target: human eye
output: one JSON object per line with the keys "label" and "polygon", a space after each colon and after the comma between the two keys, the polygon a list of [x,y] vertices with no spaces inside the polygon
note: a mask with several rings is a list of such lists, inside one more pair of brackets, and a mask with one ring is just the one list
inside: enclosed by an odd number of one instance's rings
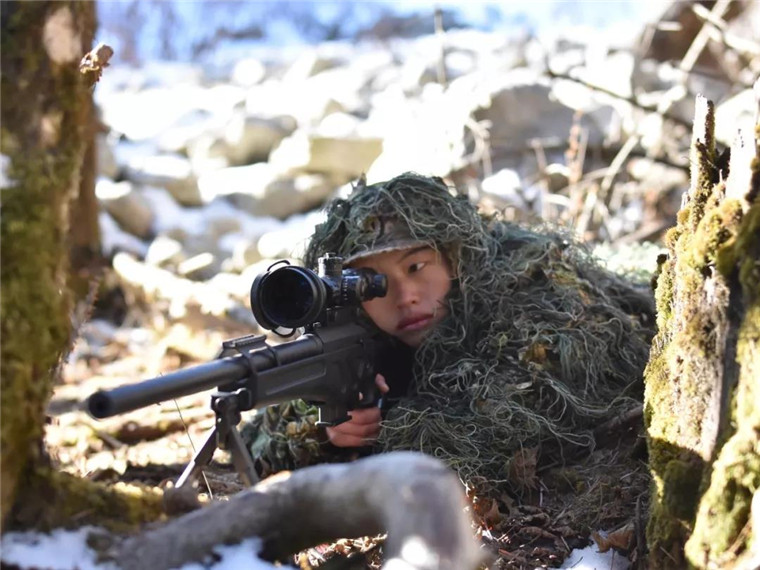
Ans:
{"label": "human eye", "polygon": [[425,261],[418,261],[410,264],[409,267],[408,272],[410,273],[414,273],[418,272],[424,268],[427,264],[427,262]]}

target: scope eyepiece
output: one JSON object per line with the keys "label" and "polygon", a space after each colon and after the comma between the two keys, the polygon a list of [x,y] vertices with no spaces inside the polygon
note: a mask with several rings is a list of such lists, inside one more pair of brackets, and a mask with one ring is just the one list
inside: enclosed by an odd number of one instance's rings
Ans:
{"label": "scope eyepiece", "polygon": [[279,328],[294,329],[306,326],[317,321],[326,309],[342,307],[358,307],[362,301],[384,296],[387,290],[387,277],[368,268],[354,269],[342,269],[342,258],[332,254],[328,254],[319,260],[319,274],[305,267],[294,266],[284,262],[279,262],[255,278],[250,291],[251,308],[254,316],[259,325],[268,330],[275,330]]}

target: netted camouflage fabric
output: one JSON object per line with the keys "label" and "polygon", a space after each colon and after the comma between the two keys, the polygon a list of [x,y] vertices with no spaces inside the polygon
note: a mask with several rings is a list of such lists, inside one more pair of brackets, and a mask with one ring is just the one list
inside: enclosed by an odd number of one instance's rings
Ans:
{"label": "netted camouflage fabric", "polygon": [[560,461],[567,451],[594,447],[593,427],[641,401],[642,372],[647,359],[654,312],[651,294],[601,268],[582,246],[557,228],[527,228],[490,216],[480,215],[467,198],[452,191],[439,179],[406,174],[384,183],[367,186],[361,181],[349,198],[328,204],[326,222],[317,227],[303,261],[312,268],[323,253],[334,252],[346,258],[371,249],[381,240],[387,218],[407,224],[411,238],[425,242],[447,254],[456,274],[448,301],[449,314],[416,351],[412,394],[389,411],[379,438],[380,450],[418,450],[440,458],[456,469],[463,480],[487,492],[510,480],[515,458],[528,449]]}
{"label": "netted camouflage fabric", "polygon": [[283,470],[292,470],[319,463],[348,461],[352,458],[348,451],[337,448],[329,444],[324,430],[317,427],[318,411],[316,407],[301,400],[296,400],[282,404],[271,406],[258,411],[251,419],[243,424],[241,434],[254,459],[259,476],[264,477]]}

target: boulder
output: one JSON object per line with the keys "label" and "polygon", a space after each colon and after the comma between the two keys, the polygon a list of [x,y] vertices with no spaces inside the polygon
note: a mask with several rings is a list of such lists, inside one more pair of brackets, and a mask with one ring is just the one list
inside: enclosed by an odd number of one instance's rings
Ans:
{"label": "boulder", "polygon": [[327,70],[334,68],[342,63],[341,58],[323,53],[316,49],[304,50],[292,63],[286,72],[283,78],[283,82],[290,82],[301,81],[309,78]]}
{"label": "boulder", "polygon": [[295,118],[298,125],[310,125],[322,119],[329,113],[344,109],[335,96],[343,87],[335,83],[326,84],[323,82],[309,83],[305,81],[289,82],[274,80],[268,80],[261,84],[254,86],[248,90],[245,107],[247,113],[251,116],[282,116],[289,115]]}
{"label": "boulder", "polygon": [[181,84],[168,87],[160,87],[146,88],[138,91],[130,90],[107,92],[97,99],[103,110],[102,121],[116,131],[135,141],[154,139],[158,137],[190,111],[198,107],[197,102],[203,91],[201,87],[191,84]]}
{"label": "boulder", "polygon": [[210,203],[214,200],[222,199],[227,201],[244,212],[254,216],[271,217],[282,219],[317,206],[333,191],[335,184],[324,176],[317,174],[305,174],[283,175],[269,163],[259,163],[251,165],[227,168],[203,175],[199,181],[199,187],[204,200]]}
{"label": "boulder", "polygon": [[154,216],[150,204],[131,182],[125,181],[117,183],[105,178],[100,178],[96,184],[96,196],[101,206],[122,229],[135,236],[144,239],[151,235],[153,230]]}
{"label": "boulder", "polygon": [[[561,103],[552,98],[552,87],[548,80],[538,77],[532,72],[508,73],[501,82],[492,87],[490,94],[490,104],[474,110],[473,116],[476,121],[491,123],[490,138],[492,146],[503,152],[523,151],[531,140],[540,140],[545,146],[562,145],[566,140],[572,128],[576,110]],[[585,113],[581,119],[581,125],[588,131],[588,145],[602,144],[607,126],[614,112],[609,107]]]}
{"label": "boulder", "polygon": [[258,240],[258,249],[263,259],[277,259],[281,258],[302,259],[304,252],[309,240],[314,232],[316,225],[324,221],[324,211],[315,211],[304,215],[292,216],[280,229],[266,233]]}
{"label": "boulder", "polygon": [[222,118],[202,109],[191,109],[165,130],[157,136],[156,141],[158,150],[165,153],[182,153],[187,154],[194,141],[206,133],[216,131],[222,128],[224,124]]}
{"label": "boulder", "polygon": [[177,240],[167,235],[159,235],[151,242],[145,255],[145,263],[159,267],[170,265],[175,265],[181,262],[185,257],[181,243]]}
{"label": "boulder", "polygon": [[189,159],[178,154],[159,154],[132,159],[126,167],[126,176],[138,184],[163,187],[171,194],[178,203],[187,206],[197,206],[202,204],[201,195],[198,189],[198,183]]}
{"label": "boulder", "polygon": [[127,252],[139,258],[145,257],[148,247],[146,243],[120,227],[110,214],[105,211],[101,211],[98,216],[100,233],[101,248],[104,255],[110,257],[119,252]]}
{"label": "boulder", "polygon": [[230,272],[240,272],[250,265],[261,260],[262,256],[258,249],[258,239],[253,239],[241,233],[233,233],[225,236],[220,240],[219,245],[221,249],[228,253],[228,257],[222,262],[222,270]]}
{"label": "boulder", "polygon": [[230,77],[232,84],[244,87],[249,87],[259,83],[266,77],[266,67],[259,59],[253,58],[243,58],[235,63]]}
{"label": "boulder", "polygon": [[246,116],[244,112],[234,114],[223,130],[223,140],[227,147],[226,155],[227,161],[230,165],[240,165],[266,161],[269,157],[272,150],[286,137],[295,131],[297,125],[294,117],[287,115],[282,115],[273,117],[251,116]]}
{"label": "boulder", "polygon": [[383,140],[378,137],[332,137],[309,133],[305,130],[300,129],[292,135],[283,140],[270,156],[270,164],[279,171],[291,174],[300,173],[316,173],[323,174],[340,184],[357,177],[368,170],[381,153],[383,148]]}
{"label": "boulder", "polygon": [[517,172],[513,170],[505,168],[488,177],[484,178],[481,184],[481,197],[487,200],[495,207],[500,209],[510,206],[522,207],[526,206],[522,188],[523,185]]}
{"label": "boulder", "polygon": [[424,175],[447,176],[451,171],[463,166],[466,153],[465,135],[470,114],[474,104],[472,100],[472,88],[458,80],[445,89],[437,83],[427,83],[419,97],[408,97],[398,88],[379,95],[373,100],[373,109],[369,118],[367,130],[373,129],[383,140],[382,153],[368,170],[367,177],[370,182],[386,180],[405,171],[415,171]]}
{"label": "boulder", "polygon": [[230,166],[229,157],[229,146],[221,133],[223,127],[209,132],[207,131],[201,134],[188,143],[187,152],[193,171],[200,177],[207,172],[222,169]]}

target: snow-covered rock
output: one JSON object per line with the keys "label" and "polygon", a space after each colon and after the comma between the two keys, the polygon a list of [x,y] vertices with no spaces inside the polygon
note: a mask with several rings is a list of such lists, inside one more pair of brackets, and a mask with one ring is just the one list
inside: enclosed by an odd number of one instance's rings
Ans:
{"label": "snow-covered rock", "polygon": [[301,129],[282,141],[270,156],[269,162],[277,171],[291,174],[302,173],[318,173],[328,176],[341,183],[357,177],[368,170],[383,149],[383,139],[376,137],[339,137],[323,136]]}
{"label": "snow-covered rock", "polygon": [[179,203],[188,206],[196,206],[202,204],[201,196],[198,187],[198,181],[188,158],[178,154],[159,154],[131,160],[127,166],[127,176],[136,183],[143,185],[158,186],[166,188]]}
{"label": "snow-covered rock", "polygon": [[136,188],[133,183],[126,181],[116,183],[106,178],[100,178],[96,183],[96,196],[101,206],[111,217],[117,223],[126,231],[140,238],[147,238],[153,231],[154,214],[148,201]]}

